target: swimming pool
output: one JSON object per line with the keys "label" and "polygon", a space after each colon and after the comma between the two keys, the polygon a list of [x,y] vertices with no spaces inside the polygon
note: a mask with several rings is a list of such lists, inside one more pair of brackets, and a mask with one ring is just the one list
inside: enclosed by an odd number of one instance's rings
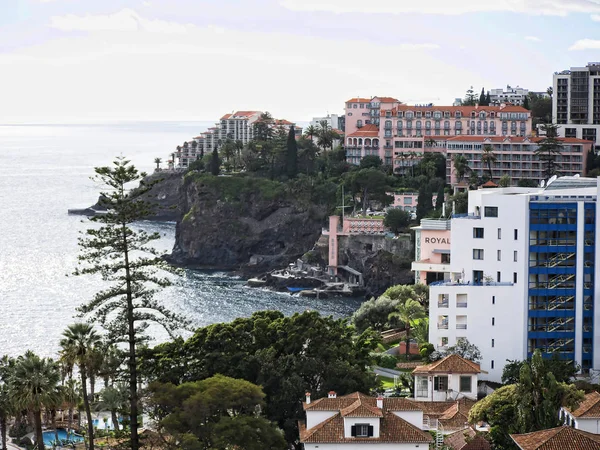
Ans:
{"label": "swimming pool", "polygon": [[[74,442],[81,442],[84,440],[83,436],[72,433],[71,432],[67,438],[67,433],[65,429],[57,429],[59,440],[64,440],[68,439]],[[56,434],[54,430],[44,431],[43,434],[44,445],[51,447],[56,438]]]}

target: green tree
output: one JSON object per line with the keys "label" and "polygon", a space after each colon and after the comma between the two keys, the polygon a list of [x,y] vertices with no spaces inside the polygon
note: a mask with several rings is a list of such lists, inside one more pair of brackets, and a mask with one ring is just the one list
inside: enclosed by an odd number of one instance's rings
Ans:
{"label": "green tree", "polygon": [[486,98],[485,89],[482,87],[481,93],[479,99],[479,105],[482,106],[486,106]]}
{"label": "green tree", "polygon": [[449,198],[449,203],[453,204],[453,210],[455,214],[463,214],[468,212],[468,192],[458,192]]}
{"label": "green tree", "polygon": [[287,141],[286,166],[287,176],[290,178],[295,178],[298,172],[298,151],[295,133],[295,129],[293,125],[292,125],[289,130]]}
{"label": "green tree", "polygon": [[417,301],[412,299],[408,299],[403,303],[401,303],[396,306],[396,310],[390,314],[389,318],[397,318],[404,324],[406,332],[406,355],[408,356],[410,352],[410,331],[415,320],[426,318],[426,312],[422,305]]}
{"label": "green tree", "polygon": [[[580,369],[578,365],[566,360],[561,359],[557,354],[553,354],[551,358],[541,360],[544,366],[543,370],[547,373],[551,372],[559,383],[562,382],[569,383],[576,375]],[[502,372],[502,383],[507,384],[513,384],[519,381],[521,369],[526,361],[508,360]]]}
{"label": "green tree", "polygon": [[303,417],[301,402],[305,392],[310,391],[316,399],[333,389],[341,395],[357,391],[367,392],[376,385],[375,376],[367,369],[372,363],[371,352],[377,346],[378,338],[373,332],[368,331],[356,336],[354,327],[348,326],[346,321],[321,316],[316,312],[306,312],[286,317],[278,311],[264,311],[255,313],[250,318],[239,318],[230,323],[216,324],[198,329],[192,337],[185,342],[179,340],[148,349],[141,365],[146,379],[174,383],[202,380],[220,374],[230,377],[244,379],[263,388],[266,398],[265,415],[268,420],[275,422],[285,431],[288,442],[297,440],[297,421]]}
{"label": "green tree", "polygon": [[2,446],[2,450],[7,450],[7,423],[10,418],[16,411],[15,405],[12,396],[12,392],[11,379],[14,375],[15,360],[5,355],[0,360],[0,437]]}
{"label": "green tree", "polygon": [[361,159],[359,167],[362,169],[374,168],[379,169],[383,166],[383,162],[379,156],[375,155],[367,155]]}
{"label": "green tree", "polygon": [[81,386],[79,386],[76,380],[70,377],[65,381],[63,388],[63,400],[67,406],[68,412],[68,416],[67,420],[69,433],[73,429],[72,425],[73,425],[74,410],[80,402],[81,398],[80,394],[81,390]]}
{"label": "green tree", "polygon": [[505,174],[499,179],[498,184],[501,187],[509,187],[511,184],[511,179],[510,175],[506,174]]}
{"label": "green tree", "polygon": [[217,147],[216,146],[213,150],[211,157],[210,164],[210,170],[212,175],[214,176],[218,176],[220,172],[220,160]]}
{"label": "green tree", "polygon": [[525,96],[523,100],[523,108],[530,110],[529,97],[530,96]]}
{"label": "green tree", "polygon": [[378,201],[383,208],[388,205],[393,201],[393,197],[387,194],[391,189],[388,182],[388,177],[382,172],[374,168],[368,168],[345,174],[344,179],[344,183],[350,190],[353,196],[359,195],[361,199],[363,213],[365,216],[371,200]]}
{"label": "green tree", "polygon": [[61,349],[61,359],[68,368],[72,368],[75,364],[78,367],[81,379],[81,383],[84,405],[86,413],[88,425],[88,441],[90,450],[94,450],[94,429],[92,421],[91,408],[91,403],[88,394],[88,377],[91,369],[90,366],[92,354],[94,350],[100,343],[101,339],[90,324],[82,323],[76,323],[68,326],[63,333],[64,338],[60,340]]}
{"label": "green tree", "polygon": [[552,99],[549,97],[541,96],[537,94],[533,93],[529,93],[528,98],[528,102],[531,110],[532,122],[534,129],[536,128],[538,124],[548,123],[552,123]]}
{"label": "green tree", "polygon": [[447,348],[446,350],[442,351],[437,351],[432,354],[429,358],[433,361],[455,354],[461,357],[472,361],[478,363],[481,361],[482,357],[481,353],[478,347],[470,343],[467,338],[457,338],[456,344]]}
{"label": "green tree", "polygon": [[261,114],[259,118],[255,121],[253,126],[254,130],[254,139],[260,141],[268,141],[273,138],[274,134],[273,125],[274,127],[274,120],[269,111]]}
{"label": "green tree", "polygon": [[261,388],[247,381],[218,375],[200,381],[184,383],[179,385],[153,383],[149,386],[152,393],[150,400],[160,428],[173,437],[174,443],[170,448],[188,450],[223,448],[242,448],[250,450],[285,450],[286,444],[282,431],[264,418],[256,415],[256,411],[264,409],[264,394]]}
{"label": "green tree", "polygon": [[520,187],[538,187],[538,183],[536,180],[528,179],[519,179],[517,182],[517,186]]}
{"label": "green tree", "polygon": [[119,386],[115,387],[105,387],[100,393],[100,400],[96,405],[96,409],[100,411],[110,411],[111,415],[111,419],[115,432],[120,430],[117,413],[126,408],[127,404],[127,395],[126,386]]}
{"label": "green tree", "polygon": [[313,141],[314,137],[318,134],[318,129],[312,124],[305,128],[304,132],[304,136],[308,137],[311,140],[309,141]]}
{"label": "green tree", "polygon": [[435,206],[436,210],[441,210],[443,205],[445,201],[445,187],[444,183],[440,183],[436,197],[436,204]]}
{"label": "green tree", "polygon": [[455,155],[452,160],[453,165],[455,174],[459,183],[465,178],[465,175],[471,172],[471,168],[469,166],[468,161],[464,155]]}
{"label": "green tree", "polygon": [[156,169],[157,171],[160,170],[160,164],[162,163],[162,159],[157,157],[157,158],[154,159],[154,163],[156,164]]}
{"label": "green tree", "polygon": [[486,100],[486,106],[490,106],[492,101],[491,100],[490,91],[487,91]]}
{"label": "green tree", "polygon": [[[171,285],[171,281],[158,270],[172,270],[150,243],[160,237],[158,233],[149,234],[144,231],[131,229],[131,224],[152,214],[153,206],[142,198],[154,185],[145,180],[146,174],[140,172],[124,158],[117,158],[112,167],[96,167],[94,180],[111,189],[101,194],[102,204],[108,210],[106,214],[95,216],[89,220],[101,225],[87,230],[84,237],[79,240],[81,252],[79,257],[80,265],[75,271],[75,275],[100,274],[111,286],[95,295],[93,299],[79,308],[80,315],[89,315],[108,331],[107,338],[114,342],[127,342],[131,432],[130,449],[139,450],[138,421],[139,408],[137,384],[138,378],[137,345],[145,339],[144,332],[150,322],[158,323],[170,332],[187,324],[186,320],[174,314],[152,298],[157,289]],[[140,187],[130,190],[126,187],[138,182]]]}
{"label": "green tree", "polygon": [[432,193],[428,186],[422,186],[419,190],[417,201],[417,206],[416,210],[417,220],[421,220],[424,216],[425,217],[433,210]]}
{"label": "green tree", "polygon": [[463,106],[475,106],[477,99],[477,97],[473,90],[473,86],[471,86],[467,91],[465,97],[463,101]]}
{"label": "green tree", "polygon": [[493,147],[489,144],[485,144],[483,147],[483,151],[481,157],[482,164],[487,166],[490,179],[491,180],[493,179],[492,164],[496,162],[497,158],[493,152]]}
{"label": "green tree", "polygon": [[558,133],[558,125],[546,124],[540,127],[545,131],[546,135],[538,144],[538,146],[533,152],[544,165],[544,177],[547,179],[558,173],[558,166],[556,162],[557,157],[561,155],[562,143],[557,137]]}
{"label": "green tree", "polygon": [[328,121],[321,121],[317,129],[317,145],[325,150],[329,149],[333,150],[333,142],[341,137],[329,126]]}
{"label": "green tree", "polygon": [[51,358],[41,358],[31,352],[27,352],[23,357],[19,357],[15,365],[14,374],[11,381],[12,391],[12,399],[19,408],[28,410],[33,415],[37,448],[41,450],[45,450],[42,428],[42,410],[46,407],[55,403],[58,393],[58,385],[60,378],[59,370],[56,363]]}
{"label": "green tree", "polygon": [[353,314],[351,319],[358,332],[362,332],[370,328],[376,331],[383,331],[390,328],[389,315],[394,311],[399,303],[399,299],[392,299],[383,295],[379,297],[371,299],[362,303],[358,309]]}
{"label": "green tree", "polygon": [[394,208],[388,210],[385,216],[384,221],[384,226],[388,227],[395,235],[402,231],[406,230],[406,229],[410,223],[411,217],[409,213],[398,208]]}

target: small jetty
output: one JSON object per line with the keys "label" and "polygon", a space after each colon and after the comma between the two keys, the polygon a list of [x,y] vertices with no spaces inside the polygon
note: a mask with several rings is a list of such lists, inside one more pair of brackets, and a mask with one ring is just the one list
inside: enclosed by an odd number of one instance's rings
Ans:
{"label": "small jetty", "polygon": [[284,269],[275,270],[260,277],[251,278],[247,281],[248,287],[267,288],[282,292],[287,292],[309,298],[356,297],[364,295],[365,293],[360,272],[347,268],[346,272],[350,275],[348,280],[340,279],[340,275],[330,275],[323,268],[311,266],[299,259]]}

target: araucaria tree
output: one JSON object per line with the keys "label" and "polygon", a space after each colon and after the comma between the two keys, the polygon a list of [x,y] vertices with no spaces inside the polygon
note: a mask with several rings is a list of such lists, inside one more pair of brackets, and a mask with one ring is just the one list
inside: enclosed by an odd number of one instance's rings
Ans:
{"label": "araucaria tree", "polygon": [[558,166],[556,163],[557,156],[561,155],[562,143],[557,137],[558,126],[551,124],[545,124],[540,126],[545,132],[546,136],[538,143],[538,147],[534,152],[535,154],[544,165],[544,175],[546,179],[558,174]]}
{"label": "araucaria tree", "polygon": [[290,128],[287,139],[286,165],[286,169],[288,177],[293,178],[297,175],[298,167],[298,155],[297,144],[295,134],[295,129],[293,125]]}
{"label": "araucaria tree", "polygon": [[[139,450],[138,422],[139,408],[137,384],[138,376],[136,347],[145,339],[144,332],[151,321],[160,324],[171,334],[175,329],[185,326],[186,321],[171,312],[152,298],[158,289],[169,286],[171,282],[163,272],[171,270],[159,253],[149,244],[159,238],[159,234],[133,229],[132,224],[150,215],[153,209],[151,204],[142,198],[154,185],[145,181],[146,174],[137,170],[128,160],[121,157],[115,160],[112,166],[94,168],[97,175],[91,179],[107,187],[107,191],[100,196],[107,213],[89,219],[99,226],[87,230],[79,242],[81,251],[76,275],[99,274],[103,280],[110,283],[110,287],[96,294],[93,299],[79,308],[80,315],[89,317],[106,329],[109,341],[126,343],[128,348],[128,363],[131,437],[129,449]],[[128,186],[137,183],[139,187],[129,191]]]}

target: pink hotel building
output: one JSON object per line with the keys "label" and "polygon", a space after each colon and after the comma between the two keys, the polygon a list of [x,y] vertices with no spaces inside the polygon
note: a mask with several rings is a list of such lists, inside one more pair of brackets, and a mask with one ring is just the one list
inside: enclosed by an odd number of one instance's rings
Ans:
{"label": "pink hotel building", "polygon": [[[414,163],[426,152],[442,152],[448,156],[447,182],[455,182],[451,155],[465,154],[473,170],[482,174],[485,169],[480,160],[483,145],[491,144],[498,159],[492,169],[495,178],[509,173],[514,182],[521,178],[541,178],[540,163],[532,156],[539,140],[532,138],[532,121],[530,111],[520,106],[505,104],[494,106],[441,106],[425,105],[409,106],[392,97],[374,97],[370,98],[354,98],[346,101],[345,114],[346,133],[345,142],[347,162],[358,164],[363,157],[369,155],[378,155],[385,164],[393,166],[396,173],[401,172]],[[583,173],[585,169],[585,158],[592,143],[578,139],[567,138],[559,163],[563,172],[570,175]]]}

